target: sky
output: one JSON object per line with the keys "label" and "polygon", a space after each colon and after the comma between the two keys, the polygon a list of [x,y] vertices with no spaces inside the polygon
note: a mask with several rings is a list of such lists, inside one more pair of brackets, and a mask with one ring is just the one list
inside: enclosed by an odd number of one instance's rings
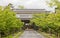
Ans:
{"label": "sky", "polygon": [[49,0],[0,0],[0,4],[1,6],[5,6],[9,4],[10,3],[14,4],[12,5],[15,6],[16,9],[19,5],[26,7],[24,8],[28,9],[44,9],[52,11],[56,9],[49,7],[47,3],[45,2],[47,1],[51,1]]}

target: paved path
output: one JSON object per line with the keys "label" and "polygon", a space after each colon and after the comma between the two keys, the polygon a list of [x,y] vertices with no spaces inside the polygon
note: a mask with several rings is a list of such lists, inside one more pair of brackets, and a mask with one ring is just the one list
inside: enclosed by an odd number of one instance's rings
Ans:
{"label": "paved path", "polygon": [[44,38],[42,35],[33,30],[25,30],[24,33],[18,38]]}

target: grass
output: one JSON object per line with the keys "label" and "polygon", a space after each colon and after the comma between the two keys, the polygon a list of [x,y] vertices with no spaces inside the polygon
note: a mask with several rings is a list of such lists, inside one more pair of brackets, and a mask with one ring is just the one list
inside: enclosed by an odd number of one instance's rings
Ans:
{"label": "grass", "polygon": [[12,38],[20,38],[18,37],[22,35],[21,34],[23,33],[23,31],[18,33]]}
{"label": "grass", "polygon": [[12,34],[6,37],[2,37],[5,38],[18,38],[23,32],[22,30],[21,32],[15,33],[14,36]]}
{"label": "grass", "polygon": [[49,34],[44,32],[40,32],[40,34],[41,34],[47,38],[56,38],[56,37],[53,33],[52,36]]}
{"label": "grass", "polygon": [[10,35],[6,37],[1,37],[4,38],[14,38],[12,37],[14,36]]}

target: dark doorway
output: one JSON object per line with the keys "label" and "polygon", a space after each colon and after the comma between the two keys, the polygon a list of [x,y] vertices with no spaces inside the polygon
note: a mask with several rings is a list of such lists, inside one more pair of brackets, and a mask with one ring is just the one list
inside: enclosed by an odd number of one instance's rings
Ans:
{"label": "dark doorway", "polygon": [[37,26],[36,25],[34,22],[30,24],[30,20],[22,20],[20,21],[24,22],[24,27],[23,28],[25,29],[29,28],[27,29],[32,29],[37,30],[40,28]]}
{"label": "dark doorway", "polygon": [[29,22],[30,24],[30,20],[22,20],[20,21],[24,22],[24,27],[22,28],[27,29],[28,27],[28,30],[30,26]]}
{"label": "dark doorway", "polygon": [[30,23],[30,20],[20,20],[25,23]]}

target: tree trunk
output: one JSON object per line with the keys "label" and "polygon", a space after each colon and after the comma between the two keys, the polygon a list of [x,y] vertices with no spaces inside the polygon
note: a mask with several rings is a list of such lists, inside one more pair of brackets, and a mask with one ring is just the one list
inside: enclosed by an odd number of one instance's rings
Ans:
{"label": "tree trunk", "polygon": [[0,38],[1,38],[1,34],[0,33]]}
{"label": "tree trunk", "polygon": [[51,29],[49,27],[49,31],[50,37],[52,34],[51,33]]}
{"label": "tree trunk", "polygon": [[58,33],[57,38],[60,38],[60,34],[58,32],[57,35]]}

